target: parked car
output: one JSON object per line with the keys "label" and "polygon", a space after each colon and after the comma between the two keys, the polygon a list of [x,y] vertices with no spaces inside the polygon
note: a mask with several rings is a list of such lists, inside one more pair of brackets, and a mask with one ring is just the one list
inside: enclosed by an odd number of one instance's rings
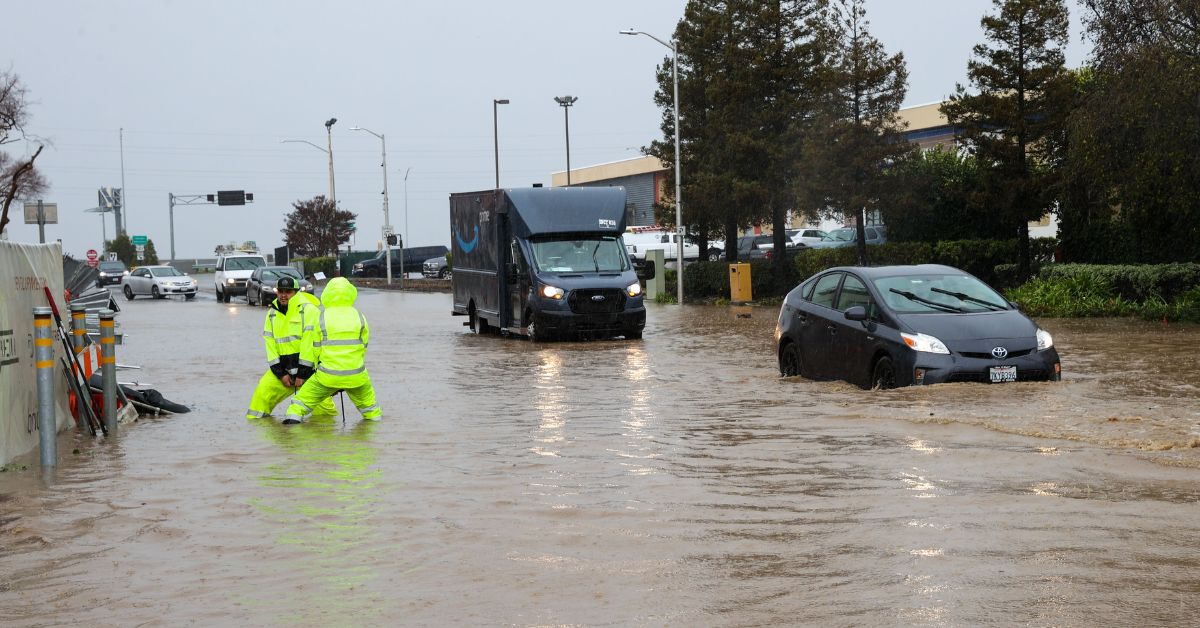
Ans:
{"label": "parked car", "polygon": [[111,284],[120,284],[129,273],[124,263],[120,261],[101,261],[98,265],[99,277],[97,280],[97,286],[102,287]]}
{"label": "parked car", "polygon": [[775,333],[779,368],[782,375],[844,380],[870,389],[950,382],[1058,381],[1062,367],[1051,336],[988,285],[962,270],[942,265],[914,266],[838,267],[814,275],[788,294],[780,310]]}
{"label": "parked car", "polygon": [[[820,241],[810,244],[810,248],[838,248],[855,246],[857,241],[857,227],[848,226],[831,231]],[[870,245],[886,243],[886,230],[880,226],[865,226],[864,230],[867,244]]]}
{"label": "parked car", "polygon": [[140,267],[133,269],[124,281],[123,293],[128,300],[132,300],[139,295],[148,295],[158,300],[174,294],[181,294],[188,300],[194,299],[199,283],[189,276],[168,265]]}
{"label": "parked car", "polygon": [[445,256],[443,256],[426,260],[423,265],[422,272],[423,276],[428,278],[449,279],[452,277],[452,271]]}
{"label": "parked car", "polygon": [[214,286],[218,302],[228,303],[231,297],[246,294],[247,282],[255,269],[266,265],[266,259],[260,254],[248,252],[238,252],[220,255],[217,260],[214,281]]}
{"label": "parked car", "polygon": [[768,250],[773,247],[773,236],[769,234],[764,235],[755,235],[743,236],[738,239],[738,248],[737,259],[740,261],[748,261],[762,259],[768,259]]}
{"label": "parked car", "polygon": [[795,244],[803,244],[807,246],[820,241],[828,235],[825,231],[818,229],[806,228],[804,229],[790,229],[786,231],[788,238]]}
{"label": "parked car", "polygon": [[[401,261],[401,249],[397,248],[390,249],[392,270],[393,275],[404,273],[423,272],[423,261],[445,255],[449,252],[447,247],[443,245],[431,246],[403,248],[403,265]],[[385,277],[387,273],[385,252],[381,251],[374,257],[354,264],[351,275],[355,277]]]}
{"label": "parked car", "polygon": [[299,271],[289,266],[264,266],[254,270],[247,282],[246,291],[247,304],[268,306],[275,297],[275,286],[279,279],[287,275],[295,279],[300,291],[313,293],[313,284],[302,277]]}

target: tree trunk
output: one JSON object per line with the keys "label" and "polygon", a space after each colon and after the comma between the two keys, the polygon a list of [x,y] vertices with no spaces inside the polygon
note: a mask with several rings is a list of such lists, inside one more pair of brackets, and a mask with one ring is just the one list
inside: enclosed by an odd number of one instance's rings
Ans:
{"label": "tree trunk", "polygon": [[738,249],[738,227],[736,218],[731,215],[727,215],[725,221],[724,227],[725,233],[725,257],[726,261],[731,263],[737,261]]}

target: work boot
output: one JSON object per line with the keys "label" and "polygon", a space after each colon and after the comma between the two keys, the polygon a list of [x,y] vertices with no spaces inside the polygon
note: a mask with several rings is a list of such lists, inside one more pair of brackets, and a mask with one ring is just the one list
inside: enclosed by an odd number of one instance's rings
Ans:
{"label": "work boot", "polygon": [[282,421],[282,424],[287,425],[292,425],[301,423],[301,420],[289,416]]}

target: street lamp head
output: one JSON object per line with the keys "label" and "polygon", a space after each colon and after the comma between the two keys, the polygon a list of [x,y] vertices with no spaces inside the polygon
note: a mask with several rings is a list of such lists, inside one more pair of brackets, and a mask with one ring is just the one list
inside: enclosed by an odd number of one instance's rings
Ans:
{"label": "street lamp head", "polygon": [[351,129],[349,130],[366,130],[362,128],[357,126],[353,126],[349,128]]}
{"label": "street lamp head", "polygon": [[495,99],[493,104],[508,104],[511,102],[507,99]]}
{"label": "street lamp head", "polygon": [[579,98],[572,96],[568,95],[566,96],[558,97],[554,97],[554,100],[559,104],[564,107],[569,107],[573,105]]}
{"label": "street lamp head", "polygon": [[325,125],[327,129],[331,129],[332,126],[337,122],[337,118],[331,118],[327,121],[326,121],[324,125]]}
{"label": "street lamp head", "polygon": [[619,31],[619,34],[630,35],[637,35],[641,33],[633,28],[623,30]]}

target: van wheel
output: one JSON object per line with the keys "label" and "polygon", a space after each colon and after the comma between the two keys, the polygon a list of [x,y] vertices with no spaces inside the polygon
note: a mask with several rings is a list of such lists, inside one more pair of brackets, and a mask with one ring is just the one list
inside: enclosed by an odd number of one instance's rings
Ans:
{"label": "van wheel", "polygon": [[889,357],[885,356],[876,361],[871,382],[871,389],[875,390],[896,388],[896,383],[895,370],[892,361]]}
{"label": "van wheel", "polygon": [[630,330],[623,334],[626,340],[641,340],[643,336],[642,330]]}
{"label": "van wheel", "polygon": [[784,348],[779,357],[779,367],[781,375],[785,377],[801,376],[802,368],[802,359],[798,348],[794,342],[789,342]]}
{"label": "van wheel", "polygon": [[123,289],[124,294],[127,300],[131,301],[135,298],[134,294],[129,285],[125,285]]}

